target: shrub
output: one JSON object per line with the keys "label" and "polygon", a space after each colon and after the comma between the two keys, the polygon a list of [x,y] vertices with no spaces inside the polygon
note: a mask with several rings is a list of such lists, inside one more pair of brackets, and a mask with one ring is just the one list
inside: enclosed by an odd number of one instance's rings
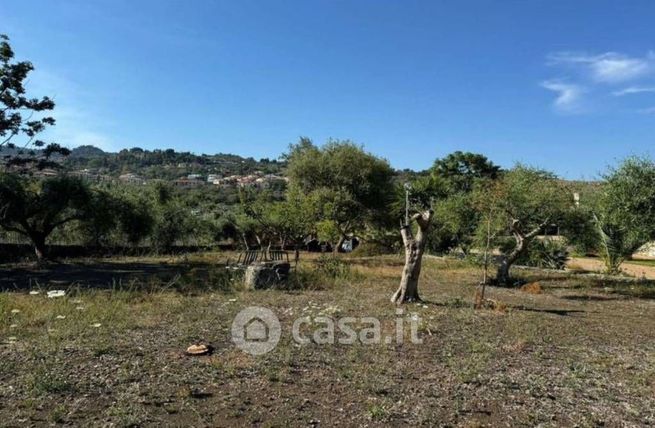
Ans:
{"label": "shrub", "polygon": [[329,289],[349,282],[355,277],[355,273],[351,271],[350,266],[346,261],[332,255],[324,255],[315,260],[315,266],[313,269],[301,268],[296,269],[291,275],[285,286],[287,289],[320,290]]}
{"label": "shrub", "polygon": [[357,257],[369,257],[390,254],[392,254],[396,252],[390,247],[378,242],[364,242],[359,245],[351,254],[352,256]]}
{"label": "shrub", "polygon": [[316,272],[326,277],[335,279],[338,278],[348,278],[350,275],[350,265],[340,258],[330,255],[321,255],[316,261]]}
{"label": "shrub", "polygon": [[546,239],[536,239],[530,243],[526,253],[516,262],[519,264],[542,268],[564,270],[569,256],[566,244],[562,240]]}

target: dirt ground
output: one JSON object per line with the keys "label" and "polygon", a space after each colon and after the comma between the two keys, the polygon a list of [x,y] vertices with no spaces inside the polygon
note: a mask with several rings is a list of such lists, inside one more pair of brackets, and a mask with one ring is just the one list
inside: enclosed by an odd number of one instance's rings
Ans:
{"label": "dirt ground", "polygon": [[[225,269],[219,267],[220,256],[209,254],[198,260],[169,260],[167,270],[161,270],[161,260],[131,260],[102,265],[105,272],[126,263],[147,275],[121,276],[120,286],[110,275],[94,287],[87,287],[82,261],[70,277],[71,289],[61,275],[51,284],[46,274],[34,285],[0,293],[0,420],[3,426],[35,426],[63,424],[81,426],[403,426],[409,424],[432,426],[647,426],[655,425],[655,298],[653,283],[630,286],[558,274],[520,273],[526,281],[540,283],[535,295],[517,289],[489,288],[488,296],[496,302],[495,309],[472,311],[471,304],[479,276],[478,269],[455,261],[426,260],[420,288],[424,303],[407,305],[400,316],[389,300],[398,283],[402,260],[396,257],[349,259],[350,272],[340,274],[332,282],[308,283],[302,289],[245,291],[226,285]],[[397,319],[419,319],[418,334],[423,343],[339,344],[295,343],[289,331],[297,317],[320,315],[332,318],[370,316],[379,319],[384,336],[394,331]],[[241,309],[254,305],[270,308],[281,321],[281,342],[270,353],[255,357],[235,348],[230,335],[232,319]],[[213,345],[213,355],[190,358],[182,353],[188,345],[200,341]],[[47,298],[43,292],[56,287],[69,290],[65,297]],[[309,275],[315,262],[305,261],[298,275]],[[159,273],[151,278],[149,268]]]}
{"label": "dirt ground", "polygon": [[[638,278],[643,278],[655,280],[655,265],[651,266],[644,265],[628,261],[621,264],[621,270],[626,274]],[[573,257],[568,262],[569,266],[592,272],[601,272],[604,270],[604,266],[601,260],[596,258],[583,257]]]}

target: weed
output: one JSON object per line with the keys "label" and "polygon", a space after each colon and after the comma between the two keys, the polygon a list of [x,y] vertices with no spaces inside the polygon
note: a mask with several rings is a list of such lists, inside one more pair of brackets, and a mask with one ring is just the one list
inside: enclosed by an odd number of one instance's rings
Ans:
{"label": "weed", "polygon": [[371,420],[376,421],[381,421],[387,418],[387,412],[383,406],[375,404],[372,404],[368,409],[368,413]]}
{"label": "weed", "polygon": [[48,416],[48,418],[51,422],[56,423],[61,423],[65,422],[65,417],[68,413],[68,410],[66,406],[62,405],[56,405],[50,412]]}

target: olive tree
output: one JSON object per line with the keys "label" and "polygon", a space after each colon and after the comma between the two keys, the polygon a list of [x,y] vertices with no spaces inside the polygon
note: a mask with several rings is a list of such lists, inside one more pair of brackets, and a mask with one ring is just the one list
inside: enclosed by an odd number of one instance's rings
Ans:
{"label": "olive tree", "polygon": [[416,213],[411,217],[410,221],[417,223],[417,230],[415,235],[412,233],[411,224],[402,224],[400,231],[405,252],[405,264],[402,272],[400,285],[396,292],[390,297],[392,302],[398,304],[410,302],[420,301],[420,296],[418,290],[418,283],[421,271],[423,255],[429,230],[434,213],[432,208]]}
{"label": "olive tree", "polygon": [[89,206],[92,199],[92,193],[88,186],[81,180],[65,176],[60,176],[43,180],[34,180],[14,174],[0,174],[0,199],[5,204],[0,213],[0,225],[4,230],[14,232],[26,237],[33,243],[37,260],[42,261],[46,255],[46,240],[54,230],[72,221],[87,219],[89,212]]}
{"label": "olive tree", "polygon": [[379,219],[381,213],[387,210],[393,197],[393,171],[388,162],[364,151],[361,147],[351,142],[330,140],[323,147],[317,147],[309,139],[303,138],[298,144],[292,145],[287,155],[289,184],[290,189],[312,197],[321,208],[320,220],[331,224],[338,234],[338,241],[335,246],[335,251],[340,248],[344,240],[364,231],[372,223]]}
{"label": "olive tree", "polygon": [[278,239],[280,246],[284,248],[288,243],[294,246],[296,264],[299,258],[299,250],[305,238],[315,232],[316,226],[319,216],[320,208],[314,195],[307,195],[301,192],[297,188],[293,188],[288,191],[284,200],[280,201],[271,200],[270,195],[263,193],[254,201],[244,205],[245,213],[251,218],[256,221],[260,229],[272,238]]}
{"label": "olive tree", "polygon": [[482,215],[494,214],[494,219],[486,222],[485,228],[494,227],[494,231],[487,231],[486,235],[495,237],[496,244],[500,244],[499,238],[510,237],[510,246],[500,245],[501,253],[495,282],[506,285],[510,282],[510,269],[514,262],[522,256],[530,244],[548,225],[561,223],[573,207],[573,196],[552,173],[519,164],[488,185],[480,187],[476,193],[476,206]]}
{"label": "olive tree", "polygon": [[431,251],[440,252],[445,252],[458,249],[467,254],[473,243],[476,229],[480,220],[480,215],[474,208],[473,191],[480,183],[497,179],[502,173],[500,168],[483,155],[474,153],[457,151],[442,158],[436,159],[432,167],[418,177],[411,181],[411,194],[410,199],[413,205],[417,205],[425,207],[433,204],[435,212],[428,247]]}

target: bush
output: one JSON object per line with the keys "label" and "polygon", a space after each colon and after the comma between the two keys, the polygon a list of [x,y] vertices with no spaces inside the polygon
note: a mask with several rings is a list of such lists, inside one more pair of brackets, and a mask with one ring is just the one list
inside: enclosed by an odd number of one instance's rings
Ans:
{"label": "bush", "polygon": [[311,269],[303,268],[299,268],[294,271],[286,283],[285,287],[289,289],[304,290],[321,290],[333,288],[333,287],[346,284],[355,278],[355,273],[351,271],[350,266],[346,261],[332,255],[324,255],[315,260],[315,268]]}
{"label": "bush", "polygon": [[542,268],[564,270],[569,256],[566,243],[560,240],[548,239],[535,239],[530,244],[526,252],[517,262],[517,264]]}
{"label": "bush", "polygon": [[383,255],[392,254],[396,252],[393,249],[385,245],[378,242],[364,242],[359,245],[351,254],[352,256],[357,257],[369,257]]}
{"label": "bush", "polygon": [[316,261],[316,272],[326,277],[335,279],[338,278],[348,278],[350,275],[350,265],[340,258],[330,255],[321,255]]}

